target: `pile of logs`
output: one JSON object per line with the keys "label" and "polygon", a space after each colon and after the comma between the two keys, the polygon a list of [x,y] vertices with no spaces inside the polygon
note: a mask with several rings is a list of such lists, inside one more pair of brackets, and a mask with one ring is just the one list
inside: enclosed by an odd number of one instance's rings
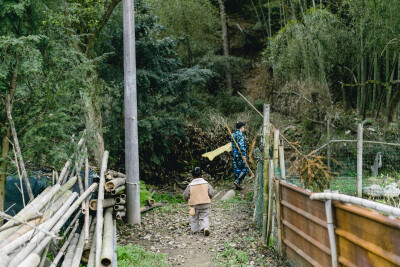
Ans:
{"label": "pile of logs", "polygon": [[[99,180],[88,186],[89,168],[87,158],[74,156],[66,163],[54,185],[47,188],[23,208],[14,218],[0,211],[0,216],[9,220],[0,229],[0,267],[29,266],[54,266],[80,266],[81,262],[91,266],[117,266],[115,250],[116,246],[116,218],[122,218],[125,214],[125,198],[123,193],[125,180],[121,175],[105,183],[108,155],[105,150]],[[113,205],[108,204],[104,197],[104,190],[119,197],[114,199]],[[89,201],[95,192],[98,191],[97,203],[95,211],[91,211],[92,207]],[[85,161],[85,170],[84,185],[79,174],[82,167]],[[73,188],[77,182],[79,186],[79,193],[73,192]],[[51,262],[47,257],[49,250],[54,256]],[[74,158],[76,167],[70,168]],[[77,145],[83,144],[82,139]],[[71,173],[69,169],[73,169]]]}

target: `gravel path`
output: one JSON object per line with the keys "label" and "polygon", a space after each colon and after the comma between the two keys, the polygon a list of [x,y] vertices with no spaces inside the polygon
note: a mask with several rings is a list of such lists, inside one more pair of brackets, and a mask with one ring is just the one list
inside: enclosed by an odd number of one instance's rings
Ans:
{"label": "gravel path", "polygon": [[[142,214],[142,228],[132,228],[125,225],[118,230],[118,244],[122,246],[129,244],[138,244],[150,251],[167,254],[168,264],[172,266],[282,266],[286,265],[274,250],[262,247],[257,232],[252,222],[253,209],[250,203],[244,200],[235,200],[226,202],[218,200],[223,196],[224,191],[213,201],[210,216],[210,223],[211,235],[207,237],[200,234],[190,234],[190,228],[188,210],[188,204],[167,205],[149,212]],[[241,197],[244,198],[244,192],[242,191]]]}

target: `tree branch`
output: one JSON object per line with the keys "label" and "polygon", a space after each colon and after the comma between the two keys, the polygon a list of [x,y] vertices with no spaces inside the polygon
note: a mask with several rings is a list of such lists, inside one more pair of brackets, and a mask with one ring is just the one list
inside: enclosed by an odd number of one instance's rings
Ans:
{"label": "tree branch", "polygon": [[30,185],[29,178],[26,171],[21,152],[17,135],[11,113],[11,110],[10,95],[7,95],[6,104],[7,114],[8,120],[10,124],[11,130],[13,137],[17,154],[19,158],[19,163],[24,180],[26,185],[27,191],[31,202],[34,198],[34,196]]}
{"label": "tree branch", "polygon": [[121,0],[112,0],[107,10],[104,14],[98,25],[91,35],[89,35],[85,53],[87,55],[91,53],[94,47],[95,41],[98,35],[104,27],[108,21],[115,8]]}
{"label": "tree branch", "polygon": [[343,87],[353,87],[364,86],[370,84],[375,84],[383,86],[387,88],[388,87],[392,85],[400,84],[400,80],[395,80],[387,82],[383,82],[374,80],[369,80],[364,83],[348,84],[344,83],[339,81],[339,82],[342,86]]}

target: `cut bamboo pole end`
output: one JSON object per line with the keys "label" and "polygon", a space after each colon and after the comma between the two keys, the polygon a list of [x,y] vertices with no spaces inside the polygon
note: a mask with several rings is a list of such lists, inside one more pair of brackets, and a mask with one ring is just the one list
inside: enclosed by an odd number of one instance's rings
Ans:
{"label": "cut bamboo pole end", "polygon": [[111,266],[113,257],[113,219],[112,214],[113,210],[112,208],[108,208],[105,213],[104,220],[104,233],[102,245],[101,260],[101,265],[106,267]]}
{"label": "cut bamboo pole end", "polygon": [[107,192],[111,192],[117,188],[125,184],[126,183],[126,179],[124,178],[116,178],[112,180],[105,183],[105,189]]}
{"label": "cut bamboo pole end", "polygon": [[121,220],[123,216],[124,218],[126,216],[126,212],[124,211],[117,211],[117,212],[115,216],[117,220]]}
{"label": "cut bamboo pole end", "polygon": [[126,204],[126,200],[124,199],[119,198],[121,197],[117,197],[116,199],[115,197],[116,204],[121,205],[122,205]]}
{"label": "cut bamboo pole end", "polygon": [[122,185],[124,186],[121,186],[117,188],[116,189],[111,191],[112,196],[113,195],[116,195],[125,193],[126,186]]}

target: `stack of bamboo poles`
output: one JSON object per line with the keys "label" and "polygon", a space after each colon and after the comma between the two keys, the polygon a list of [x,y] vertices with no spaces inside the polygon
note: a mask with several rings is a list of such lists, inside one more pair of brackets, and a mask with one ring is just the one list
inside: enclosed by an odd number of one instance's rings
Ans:
{"label": "stack of bamboo poles", "polygon": [[[84,156],[80,156],[78,152],[68,160],[57,179],[55,185],[48,187],[21,210],[14,218],[0,211],[0,216],[9,220],[7,223],[0,227],[0,267],[5,266],[13,267],[18,266],[44,266],[45,262],[51,262],[51,266],[79,266],[81,262],[85,263],[89,266],[116,266],[115,248],[116,221],[113,215],[116,208],[122,217],[125,202],[123,194],[119,194],[118,205],[114,204],[115,208],[104,205],[104,189],[112,188],[116,191],[121,190],[125,182],[114,178],[106,187],[105,178],[105,172],[107,168],[108,152],[104,152],[99,184],[96,182],[89,186],[89,170],[88,159]],[[96,189],[98,191],[97,206],[96,213],[89,209],[89,201]],[[85,164],[84,184],[80,176],[81,168]],[[77,143],[81,153],[87,149],[82,147],[83,138]],[[73,192],[73,188],[77,182],[79,186],[79,193]],[[53,255],[53,263],[48,259],[47,255],[50,250]],[[59,234],[64,228],[63,235]],[[103,213],[103,208],[107,208]]]}
{"label": "stack of bamboo poles", "polygon": [[[110,170],[106,174],[105,178],[107,182],[105,182],[104,187],[105,195],[102,204],[102,208],[111,208],[116,219],[119,220],[126,216],[126,196],[125,192],[126,188],[125,183],[126,185],[126,178],[125,174]],[[90,210],[97,211],[99,199],[94,199],[90,201],[89,206]]]}

